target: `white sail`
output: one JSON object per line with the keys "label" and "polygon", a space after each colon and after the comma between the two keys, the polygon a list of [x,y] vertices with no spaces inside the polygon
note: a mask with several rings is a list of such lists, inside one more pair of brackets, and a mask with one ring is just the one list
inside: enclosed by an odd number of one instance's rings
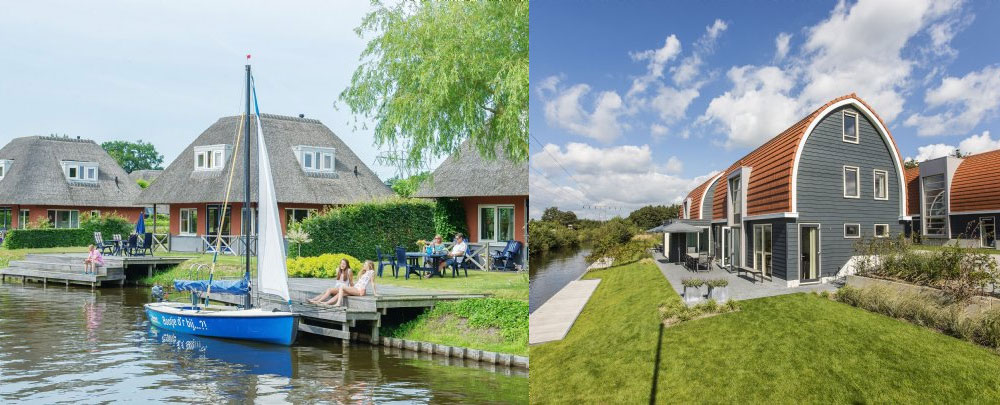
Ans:
{"label": "white sail", "polygon": [[[290,297],[288,288],[285,251],[271,167],[262,129],[259,108],[256,108],[256,116],[258,156],[258,222],[257,263],[260,282],[259,291],[280,296],[287,301]],[[254,95],[256,106],[256,95]]]}

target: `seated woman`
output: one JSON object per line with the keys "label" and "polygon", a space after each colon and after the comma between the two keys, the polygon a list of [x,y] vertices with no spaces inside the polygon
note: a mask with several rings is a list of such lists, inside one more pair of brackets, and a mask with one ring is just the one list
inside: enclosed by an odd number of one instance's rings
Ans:
{"label": "seated woman", "polygon": [[366,260],[359,274],[359,280],[353,287],[349,286],[339,287],[333,297],[324,302],[317,302],[318,304],[325,305],[342,306],[344,296],[361,296],[365,295],[369,286],[371,287],[374,296],[378,294],[375,285],[374,274],[375,276],[374,263],[370,260]]}
{"label": "seated woman", "polygon": [[336,294],[338,288],[346,286],[348,287],[353,285],[353,272],[347,259],[343,258],[340,262],[336,275],[336,281],[334,286],[328,289],[323,293],[309,300],[309,302],[316,303],[326,300]]}
{"label": "seated woman", "polygon": [[446,250],[442,240],[442,236],[439,234],[433,238],[432,242],[426,245],[431,248],[433,252],[437,252]]}

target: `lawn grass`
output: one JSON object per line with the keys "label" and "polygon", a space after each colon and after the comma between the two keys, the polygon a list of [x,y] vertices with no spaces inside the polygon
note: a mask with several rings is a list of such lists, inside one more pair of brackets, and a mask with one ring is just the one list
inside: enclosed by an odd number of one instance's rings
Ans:
{"label": "lawn grass", "polygon": [[530,348],[531,369],[530,403],[640,403],[649,401],[659,323],[658,307],[660,303],[679,298],[653,263],[637,263],[586,273],[585,279],[600,278],[601,282],[564,340],[535,345]]}
{"label": "lawn grass", "polygon": [[445,277],[439,277],[419,279],[412,276],[408,281],[402,277],[393,278],[390,271],[385,269],[381,278],[376,278],[376,283],[389,285],[472,294],[490,294],[494,297],[528,301],[529,281],[528,272],[501,272],[469,271],[467,278],[462,272],[459,277],[452,278],[448,269]]}
{"label": "lawn grass", "polygon": [[[601,402],[626,403],[649,402],[653,384],[653,370],[657,369],[656,402],[685,403],[695,402],[742,403],[777,402],[818,403],[878,402],[889,403],[994,402],[1000,395],[1000,356],[991,350],[921,327],[809,294],[786,295],[740,302],[740,311],[692,321],[664,329],[660,340],[657,306],[666,299],[678,299],[654,265],[640,263],[587,273],[586,277],[603,279],[565,340],[534,346],[530,348],[532,365],[530,396],[533,403]],[[661,352],[658,366],[655,360],[658,340]]]}
{"label": "lawn grass", "polygon": [[486,298],[447,302],[439,302],[435,307],[416,318],[395,328],[383,328],[382,335],[405,339],[526,356],[528,351],[528,305],[526,301],[496,298]]}

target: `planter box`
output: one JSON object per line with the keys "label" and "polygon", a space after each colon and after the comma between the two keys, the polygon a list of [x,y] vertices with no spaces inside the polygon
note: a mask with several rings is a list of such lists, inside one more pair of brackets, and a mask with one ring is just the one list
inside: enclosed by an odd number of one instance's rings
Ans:
{"label": "planter box", "polygon": [[719,304],[726,303],[729,299],[728,286],[724,287],[716,287],[712,288],[709,294],[709,299],[715,300]]}

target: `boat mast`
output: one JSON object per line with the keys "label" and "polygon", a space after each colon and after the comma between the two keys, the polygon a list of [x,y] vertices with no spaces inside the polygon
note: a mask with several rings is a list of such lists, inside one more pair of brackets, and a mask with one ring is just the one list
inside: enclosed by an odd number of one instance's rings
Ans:
{"label": "boat mast", "polygon": [[[250,280],[250,248],[251,244],[250,237],[250,229],[249,222],[251,222],[250,191],[250,160],[251,156],[250,149],[250,135],[251,131],[250,122],[251,106],[250,102],[251,92],[251,66],[245,64],[246,74],[246,97],[244,122],[247,129],[244,168],[245,169],[243,217],[242,225],[245,244],[244,250],[245,258],[245,276],[246,280]],[[244,304],[245,308],[250,308],[252,304],[249,292],[245,297]],[[252,288],[256,289],[257,285]]]}

